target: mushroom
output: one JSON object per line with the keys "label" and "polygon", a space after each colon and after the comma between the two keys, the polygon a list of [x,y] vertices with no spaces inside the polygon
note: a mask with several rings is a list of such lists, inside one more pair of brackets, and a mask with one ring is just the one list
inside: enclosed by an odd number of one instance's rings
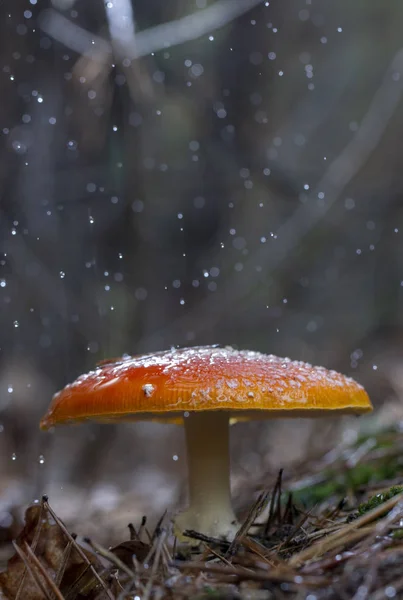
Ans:
{"label": "mushroom", "polygon": [[175,521],[176,529],[181,532],[190,529],[212,536],[232,540],[239,526],[231,504],[229,466],[229,421],[278,417],[308,417],[352,413],[359,414],[372,411],[371,403],[363,387],[351,379],[336,372],[302,362],[246,350],[236,350],[230,347],[205,346],[170,350],[141,356],[125,356],[120,359],[101,363],[95,370],[83,375],[56,394],[40,425],[43,430],[60,424],[84,421],[89,419],[104,422],[131,421],[145,419],[184,424],[185,428],[189,482],[189,508],[178,515]]}

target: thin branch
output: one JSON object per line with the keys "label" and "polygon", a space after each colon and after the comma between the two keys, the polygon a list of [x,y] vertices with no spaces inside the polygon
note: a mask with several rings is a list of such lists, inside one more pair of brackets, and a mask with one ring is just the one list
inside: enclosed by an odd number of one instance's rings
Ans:
{"label": "thin branch", "polygon": [[93,574],[100,584],[110,600],[115,600],[113,595],[108,588],[104,580],[100,576],[90,561],[87,556],[68,531],[62,522],[57,516],[46,500],[45,499],[44,504],[46,509],[51,515],[62,531],[72,544],[80,556],[89,567]]}
{"label": "thin branch", "polygon": [[89,544],[94,551],[101,556],[105,558],[114,565],[129,576],[133,581],[136,577],[136,573],[127,566],[117,555],[103,547],[89,538],[85,538],[85,542]]}
{"label": "thin branch", "polygon": [[153,584],[155,579],[160,562],[164,543],[165,543],[166,533],[167,532],[163,531],[158,539],[156,546],[155,555],[148,582],[145,587],[143,596],[143,600],[147,600],[151,597]]}
{"label": "thin branch", "polygon": [[33,568],[28,558],[22,550],[14,540],[13,543],[14,548],[22,561],[27,572],[28,572],[40,591],[44,596],[48,600],[52,600],[52,598],[48,591],[42,582],[37,572]]}
{"label": "thin branch", "polygon": [[[154,52],[193,40],[223,27],[238,17],[260,4],[264,0],[218,0],[215,4],[188,16],[141,31],[130,37],[128,27],[125,33],[126,41],[125,47],[126,57],[130,60],[149,55]],[[41,13],[39,23],[42,30],[73,50],[81,54],[90,55],[99,60],[102,56],[106,59],[112,59],[112,47],[110,43],[78,26],[53,9],[46,9]],[[126,4],[125,0],[120,0],[117,4],[116,0],[113,3],[118,5],[117,14],[121,14]],[[121,27],[114,23],[114,31],[121,31]]]}
{"label": "thin branch", "polygon": [[[42,498],[40,506],[40,509],[39,513],[38,520],[35,532],[32,542],[32,550],[35,551],[39,540],[42,527],[43,523],[44,503],[44,499]],[[18,600],[21,598],[22,590],[23,590],[26,577],[26,571],[24,571],[22,575],[21,580],[14,600]]]}
{"label": "thin branch", "polygon": [[266,506],[270,491],[262,491],[254,503],[251,507],[243,522],[237,532],[227,551],[226,556],[227,558],[233,556],[236,552],[244,537],[247,535],[250,528],[262,511],[265,506]]}
{"label": "thin branch", "polygon": [[[57,585],[56,585],[45,568],[34,553],[30,546],[25,541],[25,549],[30,559],[45,580],[49,588],[57,600],[64,600],[63,596]],[[49,595],[52,596],[52,594]]]}
{"label": "thin branch", "polygon": [[[239,568],[233,566],[230,568],[216,564],[208,564],[201,562],[184,562],[176,561],[173,565],[181,571],[200,571],[208,573],[232,576],[239,580],[262,581],[268,581],[284,583],[284,582],[295,583],[297,573],[285,572],[281,570],[275,571],[274,570],[267,572],[258,570],[252,571],[243,567]],[[306,587],[319,587],[327,584],[328,580],[323,577],[308,577],[298,576],[298,585]]]}

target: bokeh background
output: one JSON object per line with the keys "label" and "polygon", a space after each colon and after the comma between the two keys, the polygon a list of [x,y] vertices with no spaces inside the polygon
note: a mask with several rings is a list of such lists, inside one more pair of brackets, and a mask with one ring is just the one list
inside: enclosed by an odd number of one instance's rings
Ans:
{"label": "bokeh background", "polygon": [[151,517],[185,499],[183,432],[174,426],[150,424],[72,427],[45,434],[38,431],[38,422],[55,391],[103,358],[164,349],[174,345],[228,344],[306,360],[346,372],[366,385],[378,410],[372,420],[309,421],[241,424],[232,430],[234,494],[240,507],[257,484],[274,476],[278,468],[355,435],[358,427],[374,427],[401,418],[403,295],[403,94],[402,3],[379,0],[272,0],[268,2],[253,0],[110,0],[3,0],[0,9],[0,501],[0,529],[8,529],[16,510],[47,491],[53,506],[68,523],[85,523],[85,532],[113,523],[114,532],[147,511]]}

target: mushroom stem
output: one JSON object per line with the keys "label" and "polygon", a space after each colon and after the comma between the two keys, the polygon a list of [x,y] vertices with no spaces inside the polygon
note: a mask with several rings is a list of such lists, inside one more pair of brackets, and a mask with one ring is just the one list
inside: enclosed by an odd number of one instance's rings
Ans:
{"label": "mushroom stem", "polygon": [[176,527],[181,531],[192,529],[209,536],[231,540],[239,527],[231,505],[230,484],[229,435],[229,413],[225,411],[195,412],[184,418],[189,478],[189,508],[176,517]]}

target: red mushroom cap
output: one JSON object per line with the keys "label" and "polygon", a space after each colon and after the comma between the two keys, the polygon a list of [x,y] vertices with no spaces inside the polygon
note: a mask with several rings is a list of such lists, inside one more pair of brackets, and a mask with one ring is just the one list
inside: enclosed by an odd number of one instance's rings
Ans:
{"label": "red mushroom cap", "polygon": [[363,387],[351,379],[336,372],[302,362],[251,351],[205,346],[170,350],[142,356],[126,357],[117,360],[101,362],[95,370],[83,375],[56,394],[40,425],[44,429],[60,424],[90,419],[109,422],[126,420],[153,419],[168,421],[181,421],[185,411],[203,411],[226,410],[236,419],[278,416],[312,416],[343,412],[361,414],[372,410],[371,402]]}

